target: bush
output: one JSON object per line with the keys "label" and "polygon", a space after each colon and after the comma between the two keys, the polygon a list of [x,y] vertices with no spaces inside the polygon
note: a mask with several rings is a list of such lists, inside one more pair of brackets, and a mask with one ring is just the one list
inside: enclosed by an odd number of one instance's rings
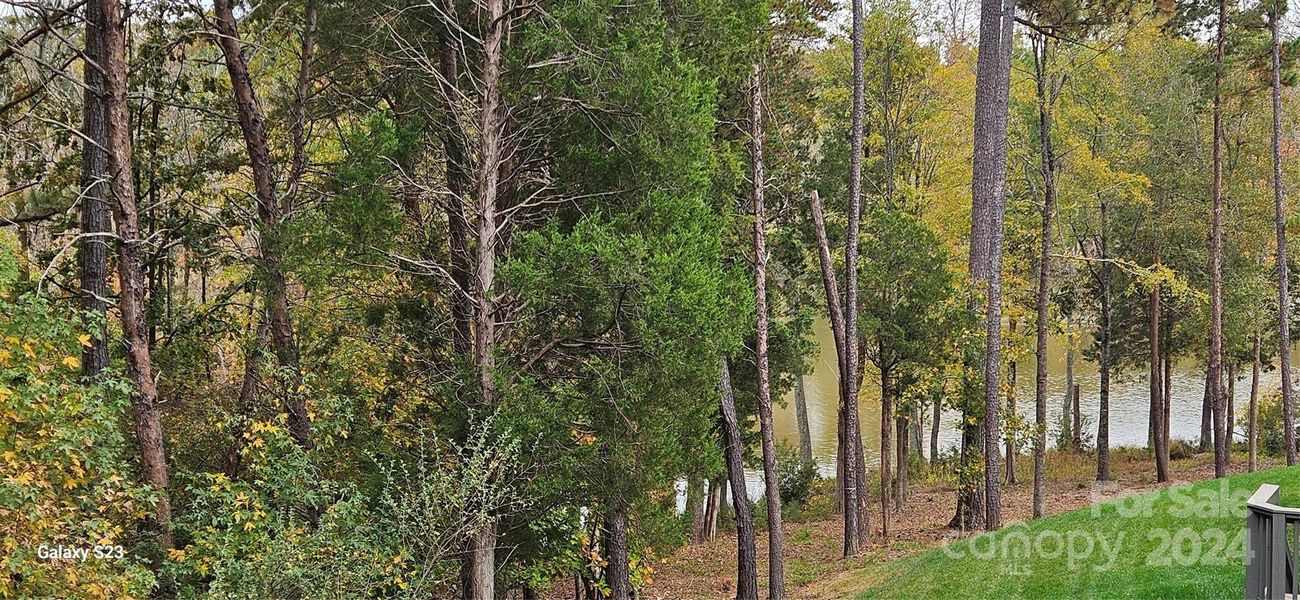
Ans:
{"label": "bush", "polygon": [[812,460],[803,460],[799,455],[799,451],[788,443],[782,441],[777,448],[777,475],[780,499],[783,505],[803,504],[808,498],[813,488],[813,484],[818,478],[817,463]]}
{"label": "bush", "polygon": [[1189,458],[1198,453],[1198,447],[1194,444],[1186,440],[1178,439],[1174,439],[1170,441],[1169,454],[1170,459],[1177,460]]}
{"label": "bush", "polygon": [[466,533],[477,529],[498,515],[512,514],[522,506],[514,486],[520,444],[512,435],[496,431],[490,418],[473,428],[465,444],[435,440],[416,457],[375,459],[375,470],[382,484],[370,494],[354,486],[324,478],[288,434],[282,422],[253,422],[245,449],[249,472],[237,480],[220,473],[194,473],[186,487],[192,498],[189,510],[174,522],[179,538],[188,542],[169,553],[165,571],[177,582],[179,598],[395,598],[442,597],[455,585],[457,552]]}
{"label": "bush", "polygon": [[[125,431],[131,388],[117,373],[107,372],[94,385],[84,382],[79,371],[82,346],[91,342],[84,323],[75,315],[54,309],[38,296],[9,301],[5,296],[0,272],[0,553],[7,557],[0,568],[0,598],[71,598],[146,597],[155,582],[141,555],[149,552],[155,544],[138,526],[153,510],[157,492],[137,483],[130,457],[132,448]],[[39,555],[41,546],[123,550],[121,559],[47,560]]]}
{"label": "bush", "polygon": [[[1266,455],[1275,456],[1281,456],[1286,454],[1282,413],[1281,390],[1279,389],[1262,396],[1259,401],[1258,408],[1257,434],[1259,438],[1259,451]],[[1244,407],[1242,422],[1246,422],[1248,406]]]}

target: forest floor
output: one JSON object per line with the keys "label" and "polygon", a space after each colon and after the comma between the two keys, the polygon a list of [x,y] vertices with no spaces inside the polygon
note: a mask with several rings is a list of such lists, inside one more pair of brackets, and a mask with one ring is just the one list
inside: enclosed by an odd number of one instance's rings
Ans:
{"label": "forest floor", "polygon": [[[842,559],[842,517],[831,516],[799,522],[787,521],[784,525],[787,580],[790,598],[815,600],[851,597],[862,591],[864,583],[855,573],[876,564],[901,558],[944,544],[961,534],[946,527],[955,509],[955,490],[950,485],[924,481],[912,484],[906,508],[891,514],[888,536],[882,536],[878,495],[870,516],[873,533],[860,557],[848,560]],[[1094,454],[1049,453],[1047,479],[1047,514],[1054,515],[1118,496],[1213,478],[1213,453],[1196,454],[1171,461],[1172,482],[1157,485],[1150,453],[1134,449],[1115,449],[1111,455],[1113,485],[1094,485],[1095,459]],[[721,599],[735,597],[735,534],[726,535],[722,524],[714,541],[686,547],[659,561],[653,583],[641,592],[642,599]],[[1002,487],[1004,524],[1030,520],[1032,512],[1032,457],[1017,460],[1018,483]],[[766,598],[767,533],[761,529],[757,536],[760,593]],[[1246,454],[1233,453],[1230,473],[1246,472]],[[1285,464],[1280,459],[1260,457],[1260,469]]]}

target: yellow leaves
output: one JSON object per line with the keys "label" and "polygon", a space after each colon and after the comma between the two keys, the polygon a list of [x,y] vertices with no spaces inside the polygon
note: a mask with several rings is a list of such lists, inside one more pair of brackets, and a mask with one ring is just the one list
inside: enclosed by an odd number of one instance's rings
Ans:
{"label": "yellow leaves", "polygon": [[70,369],[75,370],[81,368],[81,362],[79,358],[74,356],[66,356],[62,359],[61,363]]}
{"label": "yellow leaves", "polygon": [[0,401],[6,400],[14,395],[13,391],[3,386],[0,386]]}
{"label": "yellow leaves", "polygon": [[246,521],[243,525],[243,530],[247,532],[248,531],[252,531],[255,527],[254,521]]}
{"label": "yellow leaves", "polygon": [[91,335],[87,334],[80,334],[77,338],[80,345],[84,347],[88,348],[92,346],[92,339]]}
{"label": "yellow leaves", "polygon": [[572,429],[570,435],[576,444],[582,446],[588,446],[594,444],[596,441],[596,437],[590,433],[582,432],[576,429]]}
{"label": "yellow leaves", "polygon": [[169,559],[177,562],[181,562],[185,560],[187,556],[185,549],[168,549],[167,554]]}

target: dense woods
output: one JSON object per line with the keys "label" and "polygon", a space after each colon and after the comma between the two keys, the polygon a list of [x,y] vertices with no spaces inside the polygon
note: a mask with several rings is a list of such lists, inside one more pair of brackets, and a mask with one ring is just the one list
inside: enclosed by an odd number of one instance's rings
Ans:
{"label": "dense woods", "polygon": [[[1191,0],[1128,2],[772,0],[639,2],[546,0],[213,1],[8,0],[0,11],[0,507],[3,597],[555,597],[632,599],[653,588],[660,560],[684,547],[729,538],[727,596],[798,597],[784,522],[807,518],[816,492],[832,497],[836,556],[877,561],[919,481],[949,489],[942,516],[960,533],[1003,527],[1003,492],[1029,464],[1033,518],[1047,515],[1052,462],[1085,454],[1096,481],[1112,480],[1112,429],[1142,428],[1152,481],[1171,481],[1171,455],[1212,453],[1216,478],[1230,474],[1239,453],[1296,462],[1290,355],[1296,130],[1295,49],[1285,3]],[[809,377],[830,368],[834,452],[813,453]],[[38,546],[121,547],[119,560],[45,560]],[[1136,379],[1144,388],[1139,422],[1117,423],[1115,384]],[[1204,382],[1193,398],[1175,395],[1171,372],[1182,365]],[[1075,375],[1088,362],[1098,370],[1082,409]],[[1200,415],[1199,431],[1174,430],[1181,409]],[[1065,379],[1048,371],[1058,349],[1067,354]],[[798,428],[781,430],[778,411],[794,410]]]}

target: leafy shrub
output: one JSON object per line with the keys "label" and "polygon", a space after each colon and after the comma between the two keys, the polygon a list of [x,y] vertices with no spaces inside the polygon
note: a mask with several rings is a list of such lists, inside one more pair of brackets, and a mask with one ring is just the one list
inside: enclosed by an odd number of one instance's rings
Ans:
{"label": "leafy shrub", "polygon": [[[83,382],[80,372],[81,346],[91,341],[81,320],[73,314],[57,311],[37,296],[7,301],[0,289],[0,557],[0,597],[41,598],[147,597],[155,579],[135,552],[140,542],[136,525],[152,512],[156,494],[135,482],[124,425],[128,411],[130,387],[118,374],[108,373],[94,385]],[[123,546],[126,555],[122,559],[49,560],[39,555],[40,546],[84,548]]]}
{"label": "leafy shrub", "polygon": [[1198,449],[1196,445],[1186,440],[1180,439],[1170,439],[1169,455],[1170,459],[1177,460],[1189,458],[1198,453]]}
{"label": "leafy shrub", "polygon": [[[1271,391],[1267,394],[1261,396],[1258,405],[1257,435],[1259,436],[1259,450],[1266,455],[1275,456],[1286,455],[1285,440],[1282,414],[1281,389]],[[1242,423],[1249,417],[1243,412]]]}
{"label": "leafy shrub", "polygon": [[818,478],[817,463],[812,460],[803,460],[799,455],[799,451],[791,445],[785,442],[780,442],[777,447],[777,477],[780,498],[783,506],[789,504],[803,504],[809,497],[814,483]]}
{"label": "leafy shrub", "polygon": [[519,507],[510,466],[518,464],[519,443],[510,436],[493,430],[490,418],[476,427],[462,446],[447,442],[414,458],[375,460],[381,482],[376,492],[367,493],[353,486],[322,478],[280,423],[254,422],[245,451],[249,472],[236,481],[219,472],[195,475],[187,488],[193,499],[188,511],[175,522],[181,539],[191,540],[182,548],[170,552],[166,570],[177,582],[181,598],[404,598],[445,596],[454,584],[456,565],[452,557],[466,534]]}

